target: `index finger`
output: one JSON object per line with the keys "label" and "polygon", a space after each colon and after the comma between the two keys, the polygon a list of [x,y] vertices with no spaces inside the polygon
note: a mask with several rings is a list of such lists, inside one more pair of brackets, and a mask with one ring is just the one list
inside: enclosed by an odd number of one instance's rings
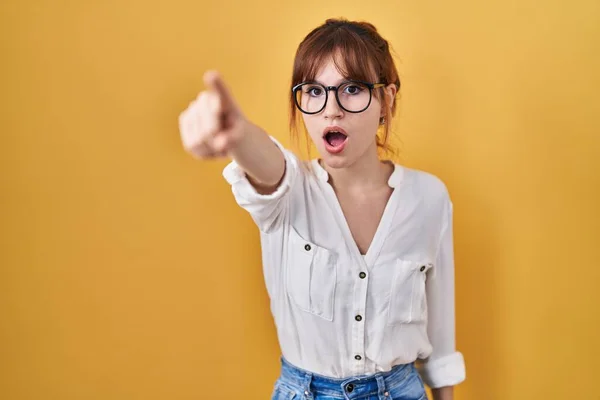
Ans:
{"label": "index finger", "polygon": [[220,98],[221,102],[221,107],[226,108],[235,107],[235,102],[229,90],[220,75],[217,71],[207,71],[204,75],[204,82],[207,87],[211,90],[217,92]]}

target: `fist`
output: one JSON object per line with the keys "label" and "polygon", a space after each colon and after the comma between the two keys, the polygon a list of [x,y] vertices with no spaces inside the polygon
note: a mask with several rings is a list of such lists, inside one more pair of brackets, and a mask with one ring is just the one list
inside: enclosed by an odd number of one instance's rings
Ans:
{"label": "fist", "polygon": [[226,157],[229,153],[241,140],[245,130],[246,121],[228,89],[219,74],[214,71],[205,72],[204,81],[207,89],[201,92],[195,100],[191,102],[187,109],[179,115],[179,126],[182,142],[186,151],[196,158],[203,159]]}

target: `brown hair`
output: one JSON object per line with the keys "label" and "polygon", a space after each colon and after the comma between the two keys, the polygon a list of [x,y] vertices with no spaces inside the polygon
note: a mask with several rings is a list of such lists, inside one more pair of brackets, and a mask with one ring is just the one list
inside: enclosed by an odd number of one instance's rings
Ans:
{"label": "brown hair", "polygon": [[[325,23],[311,31],[300,44],[295,55],[292,78],[292,87],[303,82],[313,80],[322,64],[331,58],[342,75],[347,78],[375,83],[395,84],[399,93],[400,82],[397,70],[390,51],[390,44],[381,37],[374,25],[367,22],[351,21],[344,19],[327,19]],[[390,111],[387,98],[383,96],[384,88],[374,90],[373,95],[383,102],[385,113],[385,121],[382,127],[382,135],[377,137],[377,145],[382,151],[393,152],[389,144],[391,121],[396,109],[396,104],[394,100]],[[295,104],[294,94],[290,92],[290,130],[292,138],[298,143],[301,115]],[[310,155],[310,140],[308,140],[308,150]]]}

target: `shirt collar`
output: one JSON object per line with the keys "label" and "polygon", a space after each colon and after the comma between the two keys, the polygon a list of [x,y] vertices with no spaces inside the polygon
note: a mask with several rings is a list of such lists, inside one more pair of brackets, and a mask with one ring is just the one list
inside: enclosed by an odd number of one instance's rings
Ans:
{"label": "shirt collar", "polygon": [[[391,188],[395,188],[399,186],[402,181],[404,177],[404,169],[400,164],[393,163],[394,169],[388,180],[388,184]],[[312,164],[313,170],[319,180],[326,183],[329,179],[329,175],[325,169],[321,166],[318,159],[313,159]]]}

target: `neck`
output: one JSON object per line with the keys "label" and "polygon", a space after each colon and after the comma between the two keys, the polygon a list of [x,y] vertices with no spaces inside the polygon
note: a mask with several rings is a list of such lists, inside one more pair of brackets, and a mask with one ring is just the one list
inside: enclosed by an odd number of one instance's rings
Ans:
{"label": "neck", "polygon": [[326,165],[321,164],[325,169],[329,176],[329,182],[335,190],[356,190],[363,191],[376,189],[388,184],[389,178],[394,168],[387,163],[382,163],[379,159],[376,146],[368,150],[357,160],[352,165],[342,168],[332,168]]}

